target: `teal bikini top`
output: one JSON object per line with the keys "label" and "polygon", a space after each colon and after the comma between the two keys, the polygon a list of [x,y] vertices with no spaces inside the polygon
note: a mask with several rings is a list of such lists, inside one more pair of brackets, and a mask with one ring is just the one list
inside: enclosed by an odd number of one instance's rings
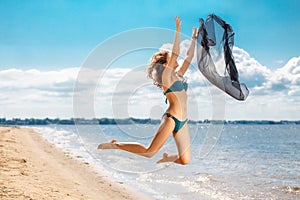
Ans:
{"label": "teal bikini top", "polygon": [[[164,96],[165,95],[170,92],[178,92],[183,90],[187,91],[188,85],[187,83],[179,80],[177,81],[176,81],[164,92]],[[167,103],[167,98],[165,102]]]}
{"label": "teal bikini top", "polygon": [[187,91],[188,85],[187,83],[179,80],[177,81],[176,81],[171,85],[172,86],[168,88],[164,93],[164,95],[165,95],[170,92],[175,92],[184,90]]}

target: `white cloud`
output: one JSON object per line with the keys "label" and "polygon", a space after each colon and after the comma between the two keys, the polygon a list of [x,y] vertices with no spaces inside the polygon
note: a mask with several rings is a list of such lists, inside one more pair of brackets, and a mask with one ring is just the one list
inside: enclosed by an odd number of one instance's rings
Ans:
{"label": "white cloud", "polygon": [[[272,71],[259,63],[247,53],[241,49],[235,48],[233,53],[237,64],[237,67],[240,73],[240,81],[245,82],[250,89],[250,95],[246,102],[242,104],[237,104],[232,101],[230,107],[240,111],[245,110],[244,112],[237,112],[237,118],[246,118],[248,114],[252,118],[275,119],[300,119],[300,114],[298,111],[300,108],[300,57],[296,57],[289,60],[287,64],[282,67]],[[233,117],[236,115],[234,111],[229,114]],[[244,113],[244,116],[240,116],[241,113]]]}
{"label": "white cloud", "polygon": [[299,98],[300,90],[300,57],[294,57],[288,61],[288,63],[281,68],[279,68],[271,73],[261,87],[254,88],[260,92],[264,92],[264,94],[269,94],[276,93],[276,95],[281,94],[286,96],[287,97]]}
{"label": "white cloud", "polygon": [[[75,83],[79,86],[75,94],[80,95],[85,98],[93,98],[85,100],[91,101],[94,106],[96,117],[125,117],[129,116],[146,118],[151,117],[159,118],[168,105],[164,103],[165,98],[162,91],[153,86],[152,81],[146,78],[145,66],[137,68],[113,68],[102,71],[96,71],[91,69],[69,68],[59,70],[45,71],[34,69],[28,70],[12,69],[0,71],[0,83],[1,95],[0,100],[1,110],[0,117],[73,117],[73,92]],[[233,53],[240,76],[240,81],[246,84],[250,90],[250,95],[245,102],[239,102],[226,95],[226,119],[300,119],[300,57],[291,58],[283,67],[273,70],[262,65],[241,48],[234,47]],[[214,87],[203,77],[195,65],[195,60],[191,69],[186,74],[189,84],[189,116],[194,119],[200,119],[211,118],[213,108],[211,96]],[[181,58],[183,58],[189,45],[189,40],[181,42]],[[172,44],[165,44],[161,48],[171,50]]]}
{"label": "white cloud", "polygon": [[0,71],[0,83],[1,95],[0,104],[5,107],[0,113],[2,117],[36,117],[34,116],[43,117],[51,116],[53,117],[62,116],[64,117],[71,116],[72,110],[66,112],[65,108],[70,107],[70,103],[72,102],[73,86],[78,72],[78,68],[69,68],[55,71],[42,71],[34,69],[28,70],[12,69]]}
{"label": "white cloud", "polygon": [[60,91],[65,92],[65,90],[71,91],[78,72],[78,68],[69,68],[56,71],[40,71],[35,69],[27,70],[12,69],[0,71],[0,88],[4,89],[5,88],[9,88],[18,90],[21,89],[31,89],[44,90],[44,89],[57,91],[58,92]]}
{"label": "white cloud", "polygon": [[233,55],[235,60],[236,66],[238,69],[240,77],[240,81],[246,83],[248,87],[253,87],[260,86],[264,83],[265,83],[267,79],[271,74],[271,70],[266,67],[261,65],[258,61],[253,58],[244,50],[240,48],[234,46],[233,51]]}

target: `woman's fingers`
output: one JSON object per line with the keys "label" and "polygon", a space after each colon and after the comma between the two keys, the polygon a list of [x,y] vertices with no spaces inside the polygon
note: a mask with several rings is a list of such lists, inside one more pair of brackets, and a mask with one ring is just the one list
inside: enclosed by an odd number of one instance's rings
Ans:
{"label": "woman's fingers", "polygon": [[177,15],[175,18],[176,28],[177,30],[180,29],[181,21],[179,17]]}

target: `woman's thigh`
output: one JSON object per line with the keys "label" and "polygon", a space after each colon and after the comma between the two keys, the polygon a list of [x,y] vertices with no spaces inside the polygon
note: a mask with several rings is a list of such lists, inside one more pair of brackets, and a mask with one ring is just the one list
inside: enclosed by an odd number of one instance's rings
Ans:
{"label": "woman's thigh", "polygon": [[189,159],[190,157],[190,140],[189,129],[187,123],[174,135],[174,138],[178,149],[178,153],[181,158],[184,158]]}
{"label": "woman's thigh", "polygon": [[168,117],[163,117],[163,118],[159,127],[153,139],[148,148],[149,151],[158,151],[163,145],[167,140],[172,133],[174,129],[175,125],[174,120]]}

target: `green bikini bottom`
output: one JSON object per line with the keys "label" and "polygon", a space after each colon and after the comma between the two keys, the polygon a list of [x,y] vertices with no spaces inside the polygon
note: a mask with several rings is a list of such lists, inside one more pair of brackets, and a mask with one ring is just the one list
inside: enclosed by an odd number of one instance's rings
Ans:
{"label": "green bikini bottom", "polygon": [[169,117],[173,119],[175,123],[175,127],[173,131],[174,132],[178,132],[185,124],[188,120],[189,119],[187,119],[183,121],[178,120],[177,118],[172,115],[168,113],[164,113],[163,117],[165,116]]}

